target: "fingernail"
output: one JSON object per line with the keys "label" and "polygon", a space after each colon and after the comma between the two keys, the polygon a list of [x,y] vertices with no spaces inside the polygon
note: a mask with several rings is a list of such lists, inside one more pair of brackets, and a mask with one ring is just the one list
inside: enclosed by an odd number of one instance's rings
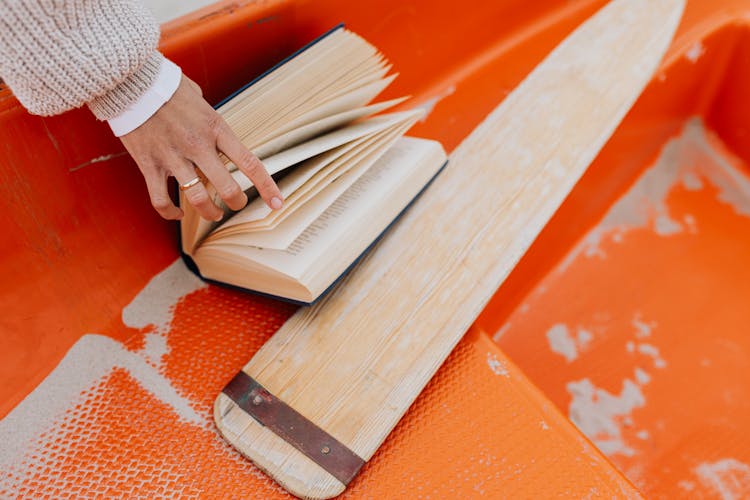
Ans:
{"label": "fingernail", "polygon": [[270,204],[272,209],[276,210],[281,208],[282,207],[282,203],[281,199],[277,197],[273,197]]}
{"label": "fingernail", "polygon": [[213,219],[217,222],[221,221],[223,219],[223,215],[219,215]]}

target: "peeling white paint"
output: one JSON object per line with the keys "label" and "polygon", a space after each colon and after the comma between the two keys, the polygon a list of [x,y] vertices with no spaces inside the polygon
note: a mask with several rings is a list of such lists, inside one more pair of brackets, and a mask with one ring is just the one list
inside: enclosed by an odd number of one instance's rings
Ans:
{"label": "peeling white paint", "polygon": [[575,361],[578,357],[580,351],[585,350],[594,336],[591,332],[582,328],[578,328],[576,336],[574,338],[568,327],[564,324],[555,324],[547,331],[546,336],[551,350],[563,356],[568,363]]}
{"label": "peeling white paint", "polygon": [[155,333],[149,333],[144,336],[144,347],[139,352],[149,363],[155,366],[161,366],[162,359],[169,351],[166,335]]}
{"label": "peeling white paint", "polygon": [[733,163],[731,152],[721,146],[720,140],[712,133],[707,131],[700,118],[694,118],[687,122],[680,136],[669,141],[663,148],[656,162],[644,172],[630,189],[612,205],[602,220],[569,252],[558,269],[561,273],[581,255],[590,258],[606,258],[606,252],[601,248],[604,241],[625,242],[629,231],[647,229],[664,238],[683,233],[694,234],[698,231],[695,218],[690,216],[680,220],[670,213],[667,203],[668,196],[676,187],[682,187],[690,191],[699,191],[711,186],[717,190],[717,200],[732,207],[738,215],[750,217],[750,178],[739,166],[739,162]]}
{"label": "peeling white paint", "polygon": [[638,367],[636,367],[635,372],[635,377],[637,382],[641,385],[645,385],[649,383],[651,379],[651,376],[646,372],[642,369]]}
{"label": "peeling white paint", "polygon": [[645,343],[640,343],[637,347],[639,353],[648,356],[653,359],[654,366],[661,369],[666,367],[667,365],[666,361],[661,357],[659,348],[651,344]]}
{"label": "peeling white paint", "polygon": [[487,364],[494,374],[506,377],[510,376],[509,372],[505,363],[497,359],[496,355],[492,353],[487,353]]}
{"label": "peeling white paint", "polygon": [[713,462],[704,462],[694,469],[695,474],[699,477],[700,482],[717,494],[723,500],[737,500],[750,497],[750,466],[740,461],[733,458],[726,458]]}
{"label": "peeling white paint", "polygon": [[561,355],[569,362],[574,361],[578,355],[575,341],[571,336],[567,326],[563,324],[556,324],[547,331],[546,336],[552,351]]}
{"label": "peeling white paint", "polygon": [[[175,306],[182,297],[206,285],[197,278],[178,260],[153,278],[123,311],[122,318],[125,325],[139,329],[152,329],[145,337],[144,348],[135,352],[127,349],[123,343],[103,335],[89,334],[82,336],[70,349],[61,361],[37,388],[0,421],[0,470],[25,470],[13,480],[23,480],[24,474],[34,474],[33,467],[20,466],[26,461],[35,461],[34,453],[39,453],[62,433],[68,432],[62,424],[91,393],[117,369],[125,370],[139,385],[173,410],[177,419],[204,427],[210,425],[209,416],[197,414],[190,400],[178,392],[161,370],[162,357],[169,351],[166,339]],[[0,489],[6,488],[0,474]]]}
{"label": "peeling white paint", "polygon": [[614,395],[596,386],[587,378],[578,381],[569,382],[566,387],[572,398],[569,408],[569,418],[605,455],[610,456],[621,454],[627,456],[635,455],[635,450],[624,442],[621,427],[634,409],[645,406],[645,399],[638,385],[629,379],[624,380],[620,395]]}
{"label": "peeling white paint", "polygon": [[123,310],[122,315],[122,321],[127,326],[138,329],[154,326],[157,332],[164,332],[168,329],[173,317],[174,307],[181,298],[207,285],[186,268],[182,260],[178,259],[153,278]]}
{"label": "peeling white paint", "polygon": [[56,423],[64,419],[66,413],[82,402],[82,394],[96,386],[117,368],[125,369],[140,385],[173,409],[178,417],[191,423],[203,425],[206,419],[197,414],[187,399],[181,396],[163,376],[141,356],[125,349],[121,343],[105,336],[91,334],[82,336],[47,378],[0,422],[0,437],[4,445],[0,448],[0,470],[20,462],[27,452],[29,447],[41,434],[56,430]]}
{"label": "peeling white paint", "polygon": [[690,191],[698,191],[704,188],[704,184],[700,177],[694,172],[685,172],[682,177],[682,183],[685,188]]}
{"label": "peeling white paint", "polygon": [[645,322],[642,317],[640,313],[636,313],[632,321],[632,325],[636,330],[636,338],[640,339],[650,337],[654,329],[658,325],[654,322]]}

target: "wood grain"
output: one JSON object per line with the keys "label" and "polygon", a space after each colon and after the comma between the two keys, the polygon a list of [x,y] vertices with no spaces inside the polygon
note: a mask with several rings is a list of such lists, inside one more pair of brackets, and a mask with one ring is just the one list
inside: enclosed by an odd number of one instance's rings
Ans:
{"label": "wood grain", "polygon": [[[549,55],[510,96],[456,149],[446,170],[393,230],[335,290],[314,307],[302,309],[285,324],[243,369],[269,390],[367,460],[371,457],[577,182],[649,81],[671,40],[684,8],[684,0],[615,0],[579,28]],[[329,498],[341,493],[346,487],[285,442],[250,418],[222,393],[215,402],[215,419],[223,437],[291,492],[303,498]]]}

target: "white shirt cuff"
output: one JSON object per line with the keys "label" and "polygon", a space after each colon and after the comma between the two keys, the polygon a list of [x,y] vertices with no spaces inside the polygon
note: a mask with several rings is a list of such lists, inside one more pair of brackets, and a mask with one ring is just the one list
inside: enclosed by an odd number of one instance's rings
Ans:
{"label": "white shirt cuff", "polygon": [[158,75],[149,89],[135,102],[119,115],[107,121],[115,136],[120,137],[131,132],[144,123],[160,109],[174,95],[181,81],[182,73],[180,67],[165,58],[160,67]]}

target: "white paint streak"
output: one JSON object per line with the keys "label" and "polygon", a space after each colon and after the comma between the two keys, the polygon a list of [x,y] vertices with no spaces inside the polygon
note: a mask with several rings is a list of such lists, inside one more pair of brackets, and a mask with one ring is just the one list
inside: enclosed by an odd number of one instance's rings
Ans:
{"label": "white paint streak", "polygon": [[506,377],[510,376],[509,372],[506,366],[502,361],[498,360],[495,354],[487,352],[487,364],[494,374]]}
{"label": "white paint streak", "polygon": [[624,380],[622,389],[619,395],[614,395],[601,388],[597,388],[588,378],[576,381],[567,383],[567,389],[572,398],[569,408],[569,418],[603,453],[609,456],[620,454],[627,456],[631,456],[636,452],[625,443],[622,436],[621,427],[634,409],[645,405],[645,399],[638,385],[629,379]]}
{"label": "white paint streak", "polygon": [[70,168],[69,171],[71,172],[75,172],[81,169],[90,165],[108,161],[114,159],[127,155],[127,151],[122,151],[122,152],[104,155],[96,157]]}
{"label": "white paint streak", "polygon": [[740,461],[733,458],[726,458],[713,462],[704,462],[694,469],[694,471],[702,483],[718,495],[723,500],[732,500],[750,497],[750,466]]}

